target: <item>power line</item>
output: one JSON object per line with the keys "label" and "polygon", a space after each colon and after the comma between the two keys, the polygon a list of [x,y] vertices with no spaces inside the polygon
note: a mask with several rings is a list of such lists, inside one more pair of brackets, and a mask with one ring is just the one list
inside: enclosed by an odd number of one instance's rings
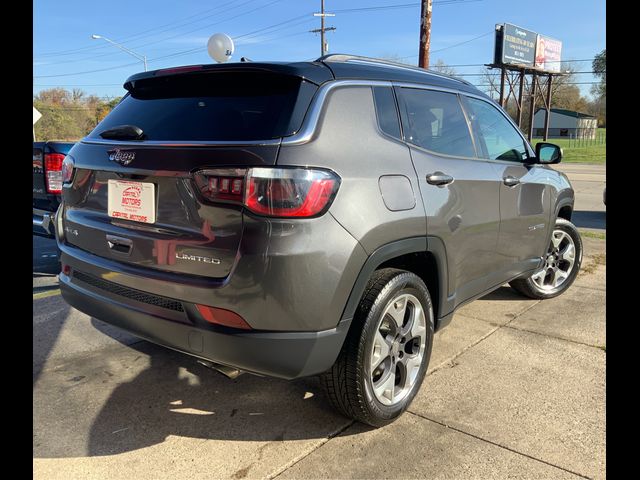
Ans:
{"label": "power line", "polygon": [[439,52],[453,48],[466,44],[493,34],[494,32],[492,31],[473,38],[469,40],[465,41],[446,47],[430,51],[431,54]]}
{"label": "power line", "polygon": [[[369,7],[352,8],[344,9],[334,10],[335,13],[349,13],[371,11],[378,11],[399,9],[410,8],[416,7],[422,5],[418,2],[414,2],[412,3],[399,4],[391,5],[385,5]],[[434,1],[433,4],[436,5],[460,4],[469,3],[473,3],[482,1],[484,0],[441,0],[439,1]]]}
{"label": "power line", "polygon": [[[444,64],[440,66],[444,67],[487,67],[487,63],[477,63],[473,64]],[[588,59],[572,59],[553,61],[548,61],[545,63],[568,63],[589,62],[593,62],[593,57]],[[400,59],[405,59],[419,56],[416,54],[402,57],[397,57]]]}
{"label": "power line", "polygon": [[[472,73],[456,74],[452,74],[453,76],[460,77],[486,76],[485,75],[490,72],[485,72],[481,73]],[[578,72],[570,72],[569,75],[584,74],[594,74],[598,72],[592,71],[580,71]]]}
{"label": "power line", "polygon": [[[137,37],[144,36],[143,34],[177,23],[179,23],[194,17],[199,16],[199,19],[173,28],[179,28],[186,25],[200,21],[213,15],[203,17],[200,15],[214,11],[217,13],[225,7],[236,3],[241,0],[232,0],[232,1],[198,13],[184,18],[182,20],[178,20],[149,29],[144,31],[118,38],[115,40],[121,43]],[[77,52],[93,51],[97,49],[105,49],[107,46],[97,45],[90,46],[87,46],[76,49],[67,50],[56,52],[46,52],[39,55],[42,57],[69,55],[79,53]],[[257,0],[249,0],[244,3],[228,9],[228,10],[232,10]]]}
{"label": "power line", "polygon": [[[184,18],[180,20],[149,29],[130,35],[115,40],[121,43],[129,42],[133,39],[138,40],[160,33],[184,27],[201,21],[216,15],[222,12],[222,8],[233,4],[240,0],[235,0]],[[131,48],[139,48],[155,44],[222,23],[249,14],[284,0],[275,0],[271,2],[214,23],[205,25],[201,27],[158,40],[151,42],[131,46]],[[38,58],[82,54],[89,54],[94,51],[107,49],[108,45],[97,45],[93,46],[87,46],[76,49],[56,52],[47,52],[39,54]],[[385,5],[379,6],[338,10],[336,12],[347,13],[362,12],[383,10],[398,9],[413,7],[420,3],[407,3],[405,4]],[[453,4],[459,4],[482,1],[483,0],[440,0],[433,3],[442,5]],[[242,7],[257,0],[248,0],[243,3],[229,8],[224,12]],[[118,55],[118,52],[108,52],[98,55],[94,55],[90,58],[110,56]],[[86,59],[72,60],[56,63],[73,63],[85,61]],[[180,23],[196,16],[201,18],[185,23]],[[180,24],[163,30],[155,31],[176,23]],[[202,13],[207,13],[215,10],[215,13],[202,17]],[[154,32],[150,34],[147,32]]]}
{"label": "power line", "polygon": [[[284,0],[273,0],[271,2],[252,9],[210,24],[206,25],[174,35],[150,42],[130,46],[135,49],[157,44],[161,42],[173,39],[190,33],[217,25],[249,14],[261,9],[282,1]],[[217,13],[200,18],[201,19],[178,26],[163,30],[160,32],[172,30],[201,21],[217,14]],[[96,58],[115,55],[119,52],[109,52],[90,57],[91,59]],[[72,60],[57,63],[74,63],[86,61],[86,59]],[[257,0],[249,0],[232,8],[238,8],[248,4]],[[152,36],[153,34],[140,36],[136,40],[147,37]],[[95,49],[91,47],[85,47],[86,50]]]}
{"label": "power line", "polygon": [[233,37],[235,41],[241,38],[254,35],[254,34],[262,32],[278,26],[293,22],[299,19],[308,19],[306,18],[314,12],[310,12],[302,15],[297,16],[285,21],[266,27],[241,35]]}
{"label": "power line", "polygon": [[223,23],[249,14],[259,10],[270,6],[284,0],[273,0],[271,2],[252,9],[224,19],[213,23],[209,24],[190,30],[183,32],[155,41],[135,46],[131,48],[139,48],[150,45],[156,44],[160,42],[169,40],[191,33]]}

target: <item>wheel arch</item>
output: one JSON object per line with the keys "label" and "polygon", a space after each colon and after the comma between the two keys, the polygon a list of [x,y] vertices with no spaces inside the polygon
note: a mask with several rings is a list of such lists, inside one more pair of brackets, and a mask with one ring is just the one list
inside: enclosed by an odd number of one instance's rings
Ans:
{"label": "wheel arch", "polygon": [[569,190],[564,190],[566,191],[561,192],[557,199],[555,208],[553,220],[555,221],[556,218],[563,218],[566,220],[571,221],[571,217],[573,212],[574,202],[574,198],[573,191]]}
{"label": "wheel arch", "polygon": [[452,308],[447,300],[448,283],[446,253],[443,242],[437,237],[426,236],[410,238],[392,242],[376,249],[367,259],[357,277],[342,315],[342,320],[352,319],[369,280],[374,272],[382,268],[397,268],[409,271],[419,276],[426,284],[433,301],[436,332],[450,320]]}

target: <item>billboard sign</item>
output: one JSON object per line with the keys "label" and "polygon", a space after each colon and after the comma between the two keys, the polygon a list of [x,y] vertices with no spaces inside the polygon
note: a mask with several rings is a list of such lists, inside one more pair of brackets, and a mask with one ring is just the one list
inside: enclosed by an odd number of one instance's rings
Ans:
{"label": "billboard sign", "polygon": [[536,33],[516,26],[511,24],[505,24],[502,33],[502,42],[501,63],[506,64],[520,65],[534,67],[537,35]]}
{"label": "billboard sign", "polygon": [[545,71],[557,73],[561,71],[561,58],[562,42],[558,40],[541,35],[537,35],[537,40],[535,61],[535,67]]}
{"label": "billboard sign", "polygon": [[534,32],[511,24],[496,25],[494,65],[516,65],[522,67],[533,68],[548,72],[560,72],[562,43],[558,40],[538,34]]}

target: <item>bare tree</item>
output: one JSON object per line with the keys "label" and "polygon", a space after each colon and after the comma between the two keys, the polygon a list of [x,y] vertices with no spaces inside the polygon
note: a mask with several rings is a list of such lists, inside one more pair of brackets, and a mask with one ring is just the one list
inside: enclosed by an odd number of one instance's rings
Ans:
{"label": "bare tree", "polygon": [[[576,65],[566,62],[563,66],[565,74],[553,77],[551,92],[551,108],[562,108],[581,112],[585,112],[589,106],[588,100],[582,96],[579,88],[574,85],[576,78],[574,73],[577,69]],[[487,69],[482,72],[479,83],[479,87],[495,100],[498,101],[500,92],[500,71],[496,69]],[[522,116],[523,120],[521,129],[525,132],[529,131],[530,108],[530,100],[532,89],[531,76],[526,76],[523,95]],[[511,117],[516,119],[518,110],[516,100],[518,93],[517,89],[519,84],[517,74],[511,74],[507,71],[507,75],[512,75],[512,83],[516,86],[515,90],[506,102],[505,108]],[[544,108],[539,96],[535,108]],[[505,88],[505,98],[509,92],[509,85],[506,81]],[[538,95],[544,95],[547,93],[538,90]]]}
{"label": "bare tree", "polygon": [[411,63],[406,60],[409,60],[405,57],[401,57],[399,54],[395,53],[387,53],[380,55],[378,58],[392,62],[406,64],[410,65]]}
{"label": "bare tree", "polygon": [[445,63],[442,59],[438,59],[435,64],[431,65],[429,69],[441,73],[452,76],[456,76],[457,72],[454,68],[447,65]]}

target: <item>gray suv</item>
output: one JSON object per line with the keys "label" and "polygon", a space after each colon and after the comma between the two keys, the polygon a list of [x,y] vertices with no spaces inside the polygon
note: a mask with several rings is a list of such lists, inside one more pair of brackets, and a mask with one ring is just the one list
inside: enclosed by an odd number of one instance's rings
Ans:
{"label": "gray suv", "polygon": [[189,354],[226,373],[242,371],[288,379],[320,374],[332,403],[344,414],[375,427],[391,422],[407,408],[419,389],[428,366],[434,333],[448,324],[457,308],[507,283],[532,298],[549,298],[564,292],[576,278],[581,262],[583,244],[570,220],[575,196],[566,176],[548,166],[561,160],[561,149],[541,142],[534,151],[501,107],[467,82],[416,68],[362,57],[330,54],[310,63],[241,63],[182,67],[135,74],[124,83],[128,94],[101,123],[69,152],[64,164],[63,202],[55,217],[62,267],[60,282],[63,298],[73,307],[152,342]]}

